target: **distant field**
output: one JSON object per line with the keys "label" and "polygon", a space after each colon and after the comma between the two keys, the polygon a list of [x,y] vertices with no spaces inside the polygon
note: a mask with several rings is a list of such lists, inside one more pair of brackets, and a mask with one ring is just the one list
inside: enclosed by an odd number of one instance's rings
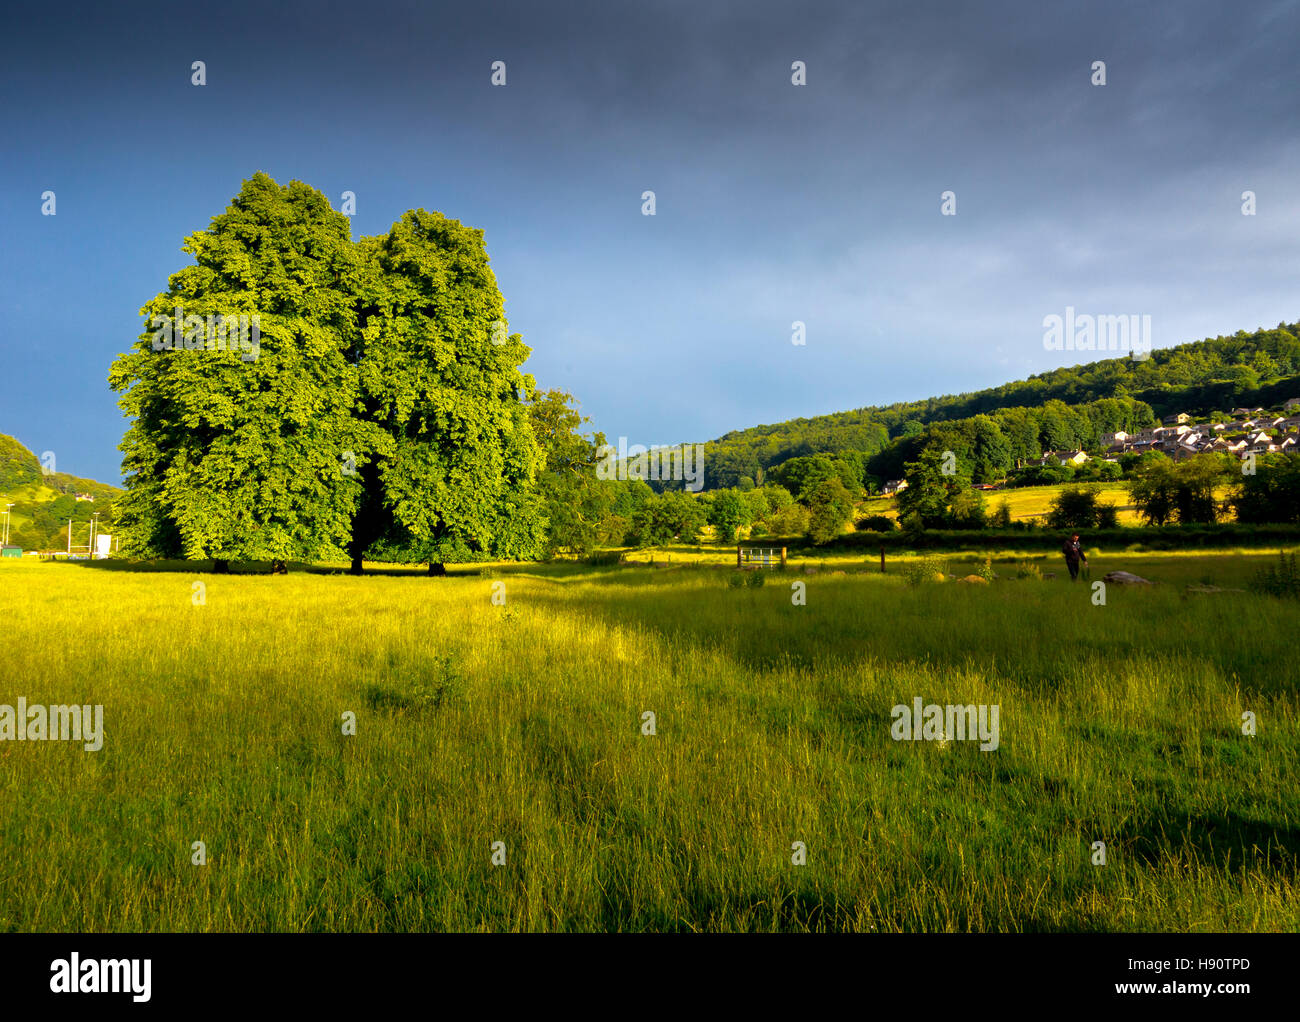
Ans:
{"label": "distant field", "polygon": [[[1294,652],[1300,605],[1242,593],[1188,593],[1188,583],[1242,587],[1266,556],[1098,555],[1092,576],[1123,566],[1162,583],[1150,589],[1110,588],[1105,606],[1093,606],[1087,585],[1003,578],[988,586],[947,582],[909,588],[900,577],[829,559],[815,572],[765,573],[763,587],[732,588],[735,570],[684,566],[680,550],[672,567],[500,566],[438,579],[399,571],[364,578],[296,572],[280,577],[96,565],[0,562],[6,653],[0,703],[103,703],[105,746],[93,754],[67,742],[0,742],[0,930],[1163,930],[1170,931],[1300,929],[1296,850],[1300,849],[1300,722]],[[892,740],[890,707],[917,699],[1000,707],[1000,746]],[[208,865],[191,865],[192,842],[206,842]],[[1258,735],[1242,735],[1242,711],[1256,714]],[[356,713],[356,735],[341,734],[343,712]],[[1106,865],[1093,865],[1095,841],[1106,842]],[[656,735],[642,735],[644,713],[655,713]],[[806,866],[791,863],[796,841],[806,849]],[[493,842],[503,842],[504,865],[492,865]]]}
{"label": "distant field", "polygon": [[[1012,488],[984,492],[987,513],[992,514],[1005,499],[1009,504],[1013,521],[1024,521],[1045,517],[1050,510],[1052,500],[1071,484]],[[1119,523],[1126,526],[1142,524],[1142,520],[1131,504],[1127,490],[1123,485],[1101,484],[1096,486],[1100,502],[1114,504],[1119,510]],[[882,514],[897,519],[895,498],[876,497],[864,502],[860,510],[863,515]],[[1227,489],[1223,487],[1218,494],[1220,500],[1227,495]]]}

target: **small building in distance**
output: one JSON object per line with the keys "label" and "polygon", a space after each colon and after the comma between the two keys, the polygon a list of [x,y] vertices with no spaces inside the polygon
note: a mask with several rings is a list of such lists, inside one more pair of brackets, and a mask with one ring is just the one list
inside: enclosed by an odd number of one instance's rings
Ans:
{"label": "small building in distance", "polygon": [[1071,465],[1080,465],[1091,459],[1083,450],[1073,450],[1075,451],[1046,452],[1039,461],[1040,465],[1058,464],[1062,466]]}

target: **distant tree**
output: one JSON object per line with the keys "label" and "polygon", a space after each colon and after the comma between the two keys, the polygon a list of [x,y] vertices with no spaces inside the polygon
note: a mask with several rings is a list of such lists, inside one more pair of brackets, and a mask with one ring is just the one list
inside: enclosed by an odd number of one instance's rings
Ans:
{"label": "distant tree", "polygon": [[1055,402],[1041,413],[1040,422],[1039,442],[1043,451],[1059,451],[1069,449],[1073,446],[1074,438],[1063,413],[1068,410],[1059,402]]}
{"label": "distant tree", "polygon": [[973,445],[973,481],[977,483],[990,483],[1004,478],[1012,463],[1011,446],[995,421],[983,414],[972,419]]}
{"label": "distant tree", "polygon": [[1175,521],[1181,524],[1216,521],[1219,509],[1215,491],[1225,480],[1226,465],[1222,459],[1211,455],[1201,455],[1180,463],[1167,460],[1149,462],[1138,470],[1128,485],[1130,498],[1141,516],[1150,524],[1159,526]]}
{"label": "distant tree", "polygon": [[664,546],[676,539],[690,544],[697,540],[700,527],[705,523],[705,510],[702,502],[685,491],[668,491],[655,495],[644,503],[633,513],[629,538],[632,544],[638,546]]}
{"label": "distant tree", "polygon": [[807,504],[814,490],[822,483],[838,476],[833,459],[826,455],[821,454],[812,456],[791,458],[777,468],[777,478],[791,493],[797,501]]}
{"label": "distant tree", "polygon": [[1180,524],[1211,523],[1217,521],[1220,508],[1216,498],[1216,490],[1226,479],[1225,463],[1216,455],[1199,455],[1176,465],[1174,474],[1177,484],[1175,495],[1175,506]]}
{"label": "distant tree", "polygon": [[1300,522],[1300,455],[1268,454],[1258,458],[1254,474],[1242,476],[1230,499],[1239,521],[1246,523],[1289,523]]}
{"label": "distant tree", "polygon": [[707,502],[706,512],[708,524],[713,525],[718,542],[727,544],[735,542],[737,529],[753,520],[749,505],[737,491],[726,488],[711,495]]}
{"label": "distant tree", "polygon": [[952,502],[971,487],[970,476],[959,472],[947,476],[943,471],[945,461],[942,450],[927,447],[916,461],[905,465],[908,486],[899,493],[896,499],[899,519],[916,513],[925,528],[942,528],[951,526],[953,521]]}
{"label": "distant tree", "polygon": [[853,496],[837,478],[821,482],[810,494],[807,501],[809,513],[808,535],[815,544],[823,544],[839,536],[853,511]]}
{"label": "distant tree", "polygon": [[985,511],[985,502],[981,491],[968,488],[959,492],[952,497],[949,508],[949,524],[958,529],[978,529],[986,526]]}
{"label": "distant tree", "polygon": [[1137,511],[1149,525],[1164,526],[1176,516],[1176,484],[1173,461],[1166,459],[1135,468],[1128,485],[1129,497]]}
{"label": "distant tree", "polygon": [[770,512],[778,512],[790,507],[794,502],[793,497],[785,487],[778,485],[766,485],[761,492],[765,496]]}
{"label": "distant tree", "polygon": [[802,504],[792,503],[770,513],[766,521],[767,534],[780,537],[800,537],[808,534],[810,517],[808,511]]}
{"label": "distant tree", "polygon": [[747,521],[752,523],[765,519],[772,509],[769,499],[769,491],[765,489],[753,489],[741,492],[741,498],[745,502],[747,510]]}
{"label": "distant tree", "polygon": [[1065,488],[1051,500],[1047,521],[1050,528],[1057,529],[1088,529],[1096,527],[1098,522],[1098,508],[1097,495],[1094,490],[1083,487]]}
{"label": "distant tree", "polygon": [[590,554],[600,540],[599,525],[610,512],[614,496],[611,486],[596,477],[595,470],[606,437],[600,432],[585,437],[580,430],[589,420],[576,409],[576,401],[571,395],[555,389],[535,394],[528,408],[531,427],[545,456],[544,467],[536,480],[547,531],[547,548],[550,553]]}

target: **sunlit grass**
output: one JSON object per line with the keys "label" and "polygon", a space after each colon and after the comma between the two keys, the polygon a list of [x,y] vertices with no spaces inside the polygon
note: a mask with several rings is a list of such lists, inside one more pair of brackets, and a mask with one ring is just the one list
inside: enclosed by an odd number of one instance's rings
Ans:
{"label": "sunlit grass", "polygon": [[[0,601],[6,648],[0,703],[103,703],[107,739],[98,754],[67,743],[0,743],[0,928],[26,930],[774,930],[1300,929],[1296,876],[1300,829],[1294,604],[1236,592],[1187,593],[1190,582],[1240,588],[1266,556],[1215,553],[1190,556],[1097,554],[1092,577],[1119,566],[1160,582],[1150,589],[1108,588],[1106,606],[1093,606],[1089,585],[1012,579],[1009,561],[991,587],[948,582],[912,588],[868,559],[797,563],[757,588],[729,588],[730,570],[700,563],[594,570],[571,565],[498,565],[434,579],[419,575],[228,575],[15,562],[0,564]],[[890,740],[890,708],[919,696],[926,701],[1000,705],[1000,748]],[[208,865],[191,866],[191,844],[206,842]],[[1092,842],[1106,842],[1108,865],[1091,865]],[[1241,735],[1243,710],[1259,720],[1255,738]],[[355,738],[340,733],[344,711],[357,714]],[[792,843],[807,845],[807,866],[791,865]],[[506,865],[490,864],[494,841],[505,842]],[[657,735],[640,733],[645,712],[655,713]],[[806,607],[792,604],[794,582],[806,586]],[[205,584],[205,605],[192,604],[194,581]]]}

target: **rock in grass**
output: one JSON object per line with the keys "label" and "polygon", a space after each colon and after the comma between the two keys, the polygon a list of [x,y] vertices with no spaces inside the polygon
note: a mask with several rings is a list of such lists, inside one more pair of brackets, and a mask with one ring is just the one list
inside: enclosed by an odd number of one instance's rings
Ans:
{"label": "rock in grass", "polygon": [[986,585],[990,584],[988,580],[978,575],[971,574],[959,580],[960,582]]}
{"label": "rock in grass", "polygon": [[1153,585],[1151,581],[1131,573],[1123,571],[1114,571],[1107,573],[1104,577],[1105,582],[1126,585]]}

